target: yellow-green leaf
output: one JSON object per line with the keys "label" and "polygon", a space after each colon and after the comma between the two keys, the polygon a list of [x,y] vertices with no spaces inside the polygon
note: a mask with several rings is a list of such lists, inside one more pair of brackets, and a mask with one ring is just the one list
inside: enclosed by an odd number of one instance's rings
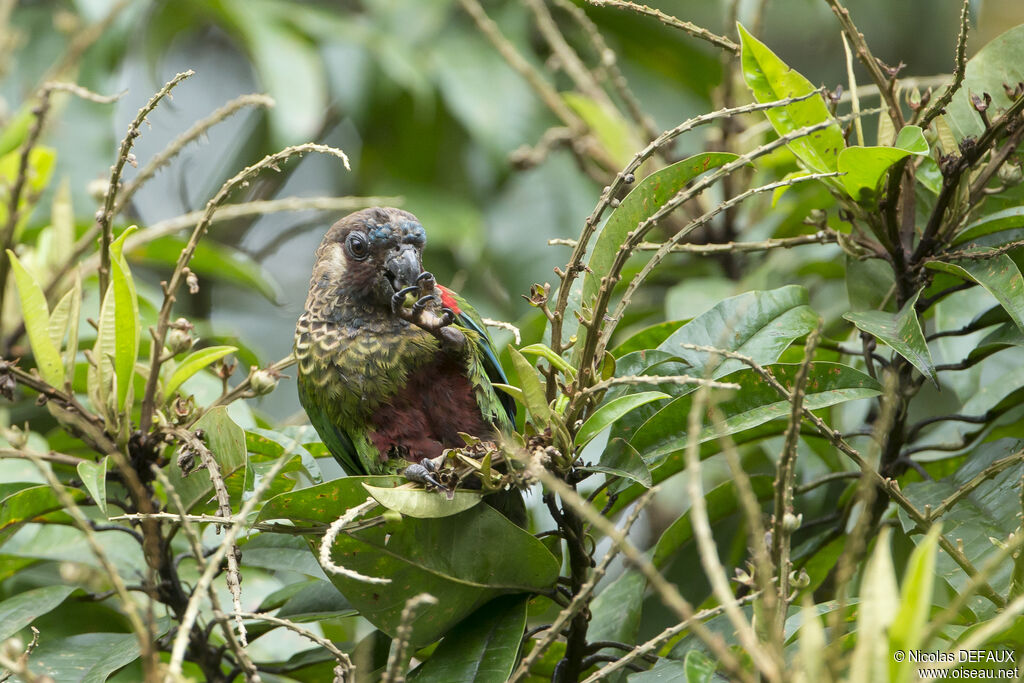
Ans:
{"label": "yellow-green leaf", "polygon": [[212,346],[195,351],[188,355],[174,371],[168,380],[164,390],[165,400],[172,398],[176,390],[187,380],[201,370],[217,360],[237,351],[237,347],[231,346]]}
{"label": "yellow-green leaf", "polygon": [[49,310],[44,293],[36,279],[21,263],[11,250],[6,250],[12,265],[12,270],[19,296],[25,321],[25,325],[32,351],[40,374],[47,383],[57,387],[62,387],[64,379],[64,369],[58,348],[54,344],[49,333],[50,319]]}
{"label": "yellow-green leaf", "polygon": [[124,410],[129,401],[129,396],[132,385],[132,378],[139,348],[139,340],[141,327],[136,289],[127,263],[122,253],[125,238],[137,229],[134,225],[124,231],[110,246],[111,275],[110,286],[114,292],[114,304],[115,340],[114,359],[117,393],[117,410]]}

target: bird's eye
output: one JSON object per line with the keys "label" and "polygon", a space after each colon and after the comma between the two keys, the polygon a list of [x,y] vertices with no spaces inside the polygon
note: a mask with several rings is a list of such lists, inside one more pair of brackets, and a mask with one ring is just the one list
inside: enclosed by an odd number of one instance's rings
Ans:
{"label": "bird's eye", "polygon": [[350,256],[356,260],[362,260],[366,259],[369,253],[369,246],[365,237],[362,233],[355,232],[348,235],[346,242],[346,246]]}

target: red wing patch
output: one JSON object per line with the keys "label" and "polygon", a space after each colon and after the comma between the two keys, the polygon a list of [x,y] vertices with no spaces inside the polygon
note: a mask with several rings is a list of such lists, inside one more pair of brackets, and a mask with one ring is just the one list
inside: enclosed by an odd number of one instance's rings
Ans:
{"label": "red wing patch", "polygon": [[441,293],[441,300],[443,306],[451,309],[456,314],[461,314],[462,312],[457,303],[451,291],[440,285],[437,286]]}

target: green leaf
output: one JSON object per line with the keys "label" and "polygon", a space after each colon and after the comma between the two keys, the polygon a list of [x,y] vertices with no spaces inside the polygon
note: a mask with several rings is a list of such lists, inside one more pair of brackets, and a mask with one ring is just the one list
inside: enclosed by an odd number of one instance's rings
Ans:
{"label": "green leaf", "polygon": [[[601,276],[610,272],[617,253],[631,231],[635,230],[639,224],[652,215],[695,178],[710,170],[724,165],[736,159],[738,155],[723,153],[703,153],[685,159],[653,173],[645,178],[626,196],[612,213],[598,235],[588,263],[588,270],[584,278],[581,302],[588,307],[599,291]],[[571,311],[566,311],[565,321],[575,320]]]}
{"label": "green leaf", "polygon": [[624,439],[618,437],[610,439],[602,453],[598,464],[582,466],[578,468],[585,471],[600,472],[618,477],[623,477],[634,481],[649,489],[652,484],[652,475],[647,464],[635,449]]}
{"label": "green leaf", "polygon": [[[188,267],[202,279],[206,278],[235,284],[257,292],[273,303],[280,303],[282,290],[270,272],[244,252],[233,247],[208,240],[201,240]],[[158,238],[130,249],[128,253],[133,261],[153,265],[173,267],[187,241],[174,235]]]}
{"label": "green leaf", "polygon": [[111,276],[110,287],[114,293],[115,355],[114,360],[117,394],[117,408],[122,411],[131,403],[130,396],[133,383],[132,379],[139,350],[141,325],[136,288],[127,263],[122,253],[124,240],[138,228],[130,226],[119,235],[110,245]]}
{"label": "green leaf", "polygon": [[882,259],[868,259],[862,261],[847,255],[845,272],[846,288],[851,311],[876,311],[881,310],[895,312],[895,281],[891,266]]}
{"label": "green leaf", "polygon": [[[4,541],[23,525],[30,522],[40,521],[52,512],[62,510],[63,505],[49,485],[33,485],[10,493],[0,501],[0,542]],[[80,489],[66,488],[65,491],[77,502],[81,502],[86,496]],[[61,520],[69,520],[63,512],[56,517]]]}
{"label": "green leaf", "polygon": [[[789,285],[773,290],[748,292],[726,299],[675,332],[659,346],[659,350],[674,354],[689,364],[688,374],[700,377],[707,373],[709,364],[713,365],[712,377],[718,378],[746,366],[739,360],[714,357],[705,352],[683,348],[683,344],[710,346],[743,354],[763,365],[773,363],[794,340],[809,333],[817,326],[818,316],[808,305],[808,293],[802,286]],[[682,390],[678,387],[670,393],[677,394]]]}
{"label": "green leaf", "polygon": [[897,313],[893,314],[880,311],[847,312],[843,317],[854,324],[857,328],[874,336],[888,345],[907,360],[938,387],[938,380],[930,352],[914,307],[920,295],[919,290]]}
{"label": "green leaf", "polygon": [[614,641],[628,643],[636,643],[640,629],[644,595],[648,580],[637,570],[627,570],[605,587],[590,604],[591,618],[587,634],[589,641]]}
{"label": "green leaf", "polygon": [[237,347],[231,346],[211,346],[192,352],[177,366],[164,387],[164,401],[171,399],[182,384],[194,375],[214,362],[232,353],[237,352]]}
{"label": "green leaf", "polygon": [[634,133],[634,128],[619,114],[618,110],[602,106],[590,98],[575,92],[567,92],[562,95],[565,102],[584,122],[604,149],[612,159],[617,169],[627,165],[642,145]]}
{"label": "green leaf", "polygon": [[582,447],[610,425],[634,409],[645,404],[671,397],[670,395],[659,391],[652,391],[626,395],[616,398],[600,406],[586,421],[580,428],[574,440],[575,446]]}
{"label": "green leaf", "polygon": [[1014,261],[1006,253],[995,258],[972,261],[962,261],[958,264],[936,261],[927,263],[926,267],[949,273],[968,281],[976,282],[990,292],[1003,307],[1020,329],[1024,332],[1024,278]]}
{"label": "green leaf", "polygon": [[[81,683],[103,683],[111,674],[137,659],[140,655],[139,639],[132,633],[86,633],[53,640],[42,640],[38,648],[32,655],[31,670],[38,675],[47,675],[57,681],[75,681]],[[169,619],[158,621],[156,637],[166,632]]]}
{"label": "green leaf", "polygon": [[411,673],[407,680],[416,683],[449,683],[453,681],[480,683],[503,683],[508,680],[517,662],[522,636],[526,625],[527,601],[524,597],[512,595],[496,598],[474,612],[450,631],[428,661]]}
{"label": "green leaf", "polygon": [[[917,544],[908,562],[904,575],[900,598],[899,608],[889,630],[889,652],[900,650],[905,652],[918,649],[926,645],[922,640],[932,605],[935,563],[941,524],[935,524],[929,531],[924,540]],[[911,662],[906,661],[900,662],[893,660],[890,664],[890,682],[911,681]]]}
{"label": "green leaf", "polygon": [[[652,562],[660,569],[664,569],[668,563],[684,546],[693,540],[693,524],[688,502],[687,507],[673,523],[661,534],[654,548]],[[715,524],[739,512],[740,508],[735,486],[730,480],[711,489],[705,493],[705,503],[710,524]],[[770,500],[773,495],[773,477],[766,475],[755,474],[750,477],[750,482],[758,501]]]}
{"label": "green leaf", "polygon": [[1017,206],[998,211],[983,217],[967,225],[957,235],[953,241],[953,245],[958,245],[995,233],[1024,227],[1024,207]]}
{"label": "green leaf", "polygon": [[448,500],[444,493],[406,487],[376,487],[364,483],[363,487],[376,501],[386,508],[414,518],[434,518],[447,517],[471,508],[479,503],[483,497],[479,492],[460,490],[454,491],[452,500]]}
{"label": "green leaf", "polygon": [[617,360],[632,352],[655,348],[687,321],[683,320],[674,320],[654,324],[633,334],[612,350],[612,354]]}
{"label": "green leaf", "polygon": [[0,602],[0,642],[8,639],[29,625],[38,617],[51,611],[57,607],[75,590],[77,586],[57,585],[51,585],[22,592]]}
{"label": "green leaf", "polygon": [[[976,567],[984,566],[995,550],[992,539],[1005,539],[1008,533],[1020,525],[1020,482],[1024,472],[1024,463],[1017,463],[982,483],[943,515],[941,534],[955,546],[961,545],[965,555]],[[956,473],[937,481],[909,482],[904,488],[905,495],[919,510],[928,505],[935,506],[972,480],[993,463],[1016,453],[1024,447],[1024,441],[1012,438],[982,444],[969,453]],[[936,554],[934,575],[944,580],[957,592],[963,592],[971,579],[944,551]],[[999,595],[1008,595],[1013,567],[1013,558],[1008,558],[988,575],[988,582]],[[998,610],[986,597],[975,594],[969,598],[967,605],[979,619],[991,618]],[[901,511],[899,517],[903,530],[909,534],[916,534],[917,524]],[[910,537],[923,542],[924,538],[918,535]]]}
{"label": "green leaf", "polygon": [[849,680],[853,683],[869,683],[886,680],[891,656],[886,632],[894,620],[895,612],[893,606],[899,604],[899,595],[892,561],[890,543],[890,529],[884,528],[877,537],[874,551],[865,566],[860,590],[860,600],[857,619],[857,642],[854,650]]}
{"label": "green leaf", "polygon": [[[560,565],[541,542],[484,504],[455,515],[438,519],[386,518],[383,524],[340,536],[332,549],[333,562],[366,575],[391,578],[392,583],[386,586],[371,585],[331,574],[331,580],[361,614],[385,633],[394,634],[398,626],[405,600],[424,591],[438,598],[438,604],[420,608],[413,622],[412,644],[416,647],[432,642],[486,602],[502,594],[540,591],[555,583]],[[361,504],[368,497],[363,483],[384,486],[400,483],[401,477],[347,477],[309,488],[283,494],[267,501],[258,519],[289,519],[304,525],[310,522],[330,524],[346,510]],[[309,540],[314,547],[319,546],[319,537]]]}
{"label": "green leaf", "polygon": [[[758,102],[767,102],[809,94],[815,90],[812,83],[780,59],[765,45],[751,35],[743,26],[737,24],[741,42],[741,63],[745,81]],[[845,144],[839,124],[834,122],[829,126],[810,135],[790,142],[788,146],[795,156],[811,171],[825,173],[837,170],[837,158]],[[819,124],[832,119],[823,99],[816,95],[804,100],[766,111],[766,116],[780,136],[808,126]]]}
{"label": "green leaf", "polygon": [[988,93],[992,99],[988,112],[990,119],[994,119],[1000,110],[1006,109],[1011,103],[1004,90],[1003,84],[1014,85],[1024,80],[1024,25],[1019,25],[1008,30],[986,44],[967,62],[964,81],[946,108],[945,119],[958,141],[970,136],[979,137],[984,131],[985,127],[979,115],[971,105],[970,96]]}
{"label": "green leaf", "polygon": [[[721,425],[706,425],[697,439],[702,443],[729,434],[740,432],[790,414],[791,406],[750,368],[725,376],[721,381],[739,384],[741,388],[717,404],[725,419]],[[640,427],[630,442],[640,453],[652,468],[656,466],[670,467],[673,472],[682,467],[682,452],[689,438],[685,430],[692,402],[692,394],[687,394],[666,405]],[[854,400],[874,397],[881,394],[881,386],[871,377],[850,367],[838,363],[816,362],[811,365],[808,375],[804,405],[806,409],[814,410]],[[774,364],[771,370],[781,384],[791,390],[800,364]]]}
{"label": "green leaf", "polygon": [[107,417],[109,423],[117,420],[116,413],[111,413],[110,396],[114,383],[114,374],[112,362],[116,352],[115,303],[113,288],[109,286],[101,306],[95,342],[92,351],[92,362],[88,364],[87,377],[88,396],[95,411]]}
{"label": "green leaf", "polygon": [[544,388],[533,365],[516,349],[509,345],[509,351],[515,370],[519,377],[519,381],[525,406],[539,427],[546,426],[550,419],[551,413]]}
{"label": "green leaf", "polygon": [[43,290],[36,279],[20,262],[12,250],[6,250],[11,262],[13,275],[18,292],[31,348],[41,377],[52,386],[63,389],[64,375],[64,368],[58,347],[54,345],[49,332],[49,310]]}
{"label": "green leaf", "polygon": [[83,461],[78,463],[77,471],[84,485],[100,510],[104,517],[108,516],[107,507],[106,484],[106,478],[109,456],[105,456],[99,462]]}
{"label": "green leaf", "polygon": [[838,170],[845,174],[840,179],[850,196],[856,200],[869,199],[877,194],[878,186],[890,167],[898,161],[910,155],[927,155],[930,151],[920,126],[908,125],[901,129],[893,147],[864,147],[854,146],[842,150],[838,157]]}
{"label": "green leaf", "polygon": [[[227,480],[237,471],[244,477],[248,458],[244,431],[231,419],[225,406],[218,406],[211,410],[195,423],[193,430],[203,430],[205,437],[205,443],[220,468],[222,477]],[[194,470],[185,478],[176,463],[172,462],[168,467],[168,478],[179,494],[186,509],[190,510],[198,504],[206,501],[210,498],[213,488],[209,473],[204,469]],[[203,464],[196,454],[196,466]],[[238,499],[232,503],[240,503]]]}
{"label": "green leaf", "polygon": [[539,356],[549,361],[553,366],[564,374],[571,378],[575,377],[575,369],[568,363],[554,352],[554,350],[544,344],[536,343],[520,348],[519,352],[525,355],[532,355]]}

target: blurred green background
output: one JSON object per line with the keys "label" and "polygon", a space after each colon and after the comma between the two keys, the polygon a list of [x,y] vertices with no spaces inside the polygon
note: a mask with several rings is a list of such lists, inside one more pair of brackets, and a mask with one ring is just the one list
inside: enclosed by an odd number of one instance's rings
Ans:
{"label": "blurred green background", "polygon": [[[515,170],[508,157],[521,146],[534,144],[556,120],[520,76],[507,66],[455,0],[383,0],[304,2],[277,0],[186,0],[115,2],[104,0],[0,2],[3,57],[0,116],[11,118],[81,33],[111,17],[111,26],[86,51],[78,66],[60,76],[103,94],[125,92],[114,106],[63,97],[43,142],[57,149],[59,173],[69,180],[79,227],[90,225],[98,203],[89,186],[107,178],[117,145],[137,109],[172,75],[190,68],[197,72],[151,115],[134,152],[142,164],[190,125],[239,94],[265,91],[277,101],[272,110],[248,109],[217,126],[165,168],[137,194],[120,223],[147,225],[201,208],[222,182],[242,167],[283,146],[312,140],[343,148],[353,163],[347,173],[332,159],[314,154],[252,184],[236,201],[291,196],[400,195],[403,207],[418,215],[428,230],[427,268],[471,299],[484,315],[524,325],[534,313],[522,298],[533,282],[553,281],[552,267],[566,263],[567,248],[546,245],[549,238],[576,236],[602,188],[581,171],[568,151],[555,151],[533,169]],[[202,291],[180,302],[181,311],[212,324],[201,329],[243,341],[264,365],[289,353],[294,323],[304,302],[313,252],[326,228],[341,215],[306,210],[216,224],[210,238],[238,250],[261,267],[268,286],[263,293],[201,273]],[[647,17],[586,6],[587,13],[600,27],[644,109],[665,129],[710,108],[722,73],[716,49]],[[906,62],[905,76],[950,72],[959,4],[958,0],[855,0],[847,3],[876,54],[888,63]],[[831,88],[846,81],[843,52],[834,18],[824,2],[813,0],[772,0],[766,4],[761,37],[802,74]],[[552,59],[525,6],[512,0],[482,3],[510,40],[563,91],[572,85]],[[1024,18],[1024,4],[1017,0],[973,1],[974,25],[968,52]],[[651,3],[682,18],[723,33],[730,3],[705,0]],[[287,384],[264,401],[263,408],[277,418],[302,420],[293,388]],[[567,31],[585,60],[597,61],[588,42],[572,26]],[[705,140],[692,134],[679,142],[678,154],[698,151]],[[156,265],[140,273],[152,288],[169,270]],[[740,21],[751,22],[758,3],[742,1],[738,6]],[[32,223],[44,225],[48,216],[35,216]]]}

